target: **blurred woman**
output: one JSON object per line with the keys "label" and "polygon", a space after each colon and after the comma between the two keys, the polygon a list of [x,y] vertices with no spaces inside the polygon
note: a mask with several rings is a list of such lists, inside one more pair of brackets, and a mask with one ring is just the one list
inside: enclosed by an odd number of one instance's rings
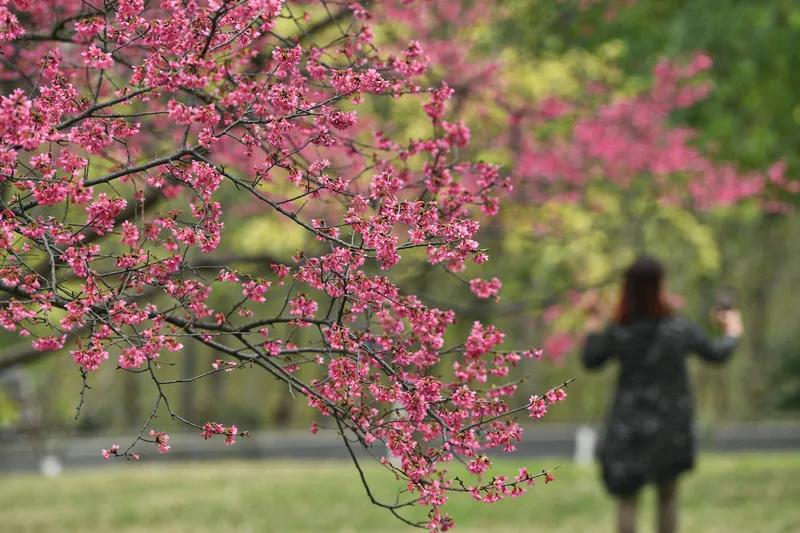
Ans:
{"label": "blurred woman", "polygon": [[608,491],[618,499],[618,526],[620,533],[635,532],[638,492],[646,484],[655,484],[658,492],[658,532],[673,533],[677,526],[677,480],[679,475],[693,467],[695,458],[693,430],[693,401],[686,365],[686,355],[692,353],[710,362],[721,363],[731,355],[742,332],[741,317],[737,310],[716,311],[715,318],[725,335],[713,341],[698,327],[686,319],[673,315],[665,301],[663,290],[663,269],[656,260],[642,256],[625,273],[620,303],[615,319],[603,331],[588,334],[583,353],[583,364],[590,369],[597,369],[613,359],[620,367],[615,397],[598,450],[604,483]]}

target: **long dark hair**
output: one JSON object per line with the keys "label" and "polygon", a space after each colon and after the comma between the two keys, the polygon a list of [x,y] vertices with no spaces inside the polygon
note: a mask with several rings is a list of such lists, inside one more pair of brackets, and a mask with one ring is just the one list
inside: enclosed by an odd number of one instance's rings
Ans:
{"label": "long dark hair", "polygon": [[641,319],[656,319],[668,316],[672,313],[664,300],[662,289],[664,274],[664,269],[658,261],[651,257],[641,255],[625,272],[620,301],[616,319],[619,324],[629,324]]}

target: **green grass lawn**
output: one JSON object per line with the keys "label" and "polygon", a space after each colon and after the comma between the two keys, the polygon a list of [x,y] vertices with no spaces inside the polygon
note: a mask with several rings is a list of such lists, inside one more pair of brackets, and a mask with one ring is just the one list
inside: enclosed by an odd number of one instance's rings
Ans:
{"label": "green grass lawn", "polygon": [[[27,474],[0,477],[0,531],[109,532],[369,532],[410,531],[385,511],[370,505],[349,462],[318,462],[261,461],[163,464],[129,464],[87,471],[70,471],[54,480]],[[684,480],[681,496],[683,532],[713,533],[748,532],[800,532],[800,453],[702,456],[698,469]],[[487,506],[464,498],[452,498],[448,509],[457,521],[457,531],[526,532],[612,532],[612,502],[604,495],[594,469],[580,468],[567,463],[558,469],[556,483],[535,485],[525,497]],[[398,484],[377,466],[366,470],[379,494],[392,495]],[[652,531],[652,493],[644,497],[643,531]],[[558,465],[560,460],[535,460],[526,464],[531,470]],[[513,473],[516,464],[508,462],[501,465]]]}

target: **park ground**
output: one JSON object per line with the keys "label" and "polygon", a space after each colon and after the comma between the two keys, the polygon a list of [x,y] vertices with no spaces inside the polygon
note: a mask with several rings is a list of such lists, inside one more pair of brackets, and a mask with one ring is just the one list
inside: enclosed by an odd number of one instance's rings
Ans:
{"label": "park ground", "polygon": [[[413,531],[368,501],[351,463],[336,461],[227,461],[159,464],[149,460],[150,464],[125,464],[106,468],[67,471],[55,479],[21,473],[0,477],[0,530],[19,532],[228,532],[388,532]],[[800,453],[702,455],[697,470],[685,479],[681,496],[683,532],[713,533],[749,532],[780,533],[800,532]],[[467,498],[452,498],[447,510],[457,519],[457,531],[480,532],[610,532],[613,519],[611,502],[604,494],[594,468],[580,467],[560,459],[527,459],[527,467],[539,470],[559,465],[554,484],[537,483],[525,497],[489,505],[480,504]],[[365,469],[378,495],[395,495],[398,483],[378,466]],[[652,524],[652,493],[644,495],[645,512],[641,518],[643,527]],[[520,464],[506,461],[498,469],[513,473]]]}

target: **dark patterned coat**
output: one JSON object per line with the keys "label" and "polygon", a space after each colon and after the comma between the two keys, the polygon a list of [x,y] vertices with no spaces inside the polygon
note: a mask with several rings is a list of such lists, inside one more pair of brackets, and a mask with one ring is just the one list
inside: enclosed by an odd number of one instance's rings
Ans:
{"label": "dark patterned coat", "polygon": [[583,362],[588,369],[597,369],[613,358],[620,366],[615,396],[598,449],[605,485],[612,494],[621,496],[636,493],[644,484],[666,481],[693,467],[695,454],[693,427],[693,397],[687,373],[686,356],[693,353],[710,362],[724,362],[734,349],[737,341],[729,336],[710,340],[701,329],[684,318],[670,317],[659,320],[642,320],[626,326],[611,325],[603,332],[588,335],[584,349]]}

